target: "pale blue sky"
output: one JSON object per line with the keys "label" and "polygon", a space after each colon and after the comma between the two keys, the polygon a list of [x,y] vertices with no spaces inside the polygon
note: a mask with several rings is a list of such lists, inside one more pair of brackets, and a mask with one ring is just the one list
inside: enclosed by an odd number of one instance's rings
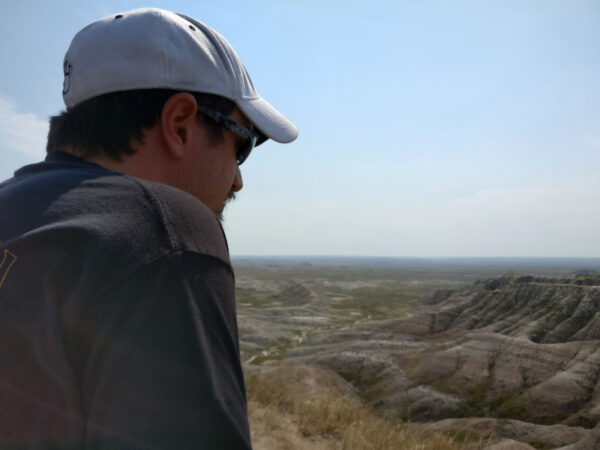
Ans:
{"label": "pale blue sky", "polygon": [[[301,254],[410,256],[600,256],[600,2],[588,0],[388,1],[229,1],[156,1],[152,5],[190,14],[221,32],[240,54],[259,92],[300,128],[300,138],[291,145],[268,143],[258,148],[242,167],[246,187],[226,212],[226,226],[232,254],[279,255]],[[96,18],[149,4],[136,1],[19,1],[5,8],[0,20],[0,178],[7,178],[18,166],[42,158],[48,116],[62,109],[62,58],[74,33]]]}

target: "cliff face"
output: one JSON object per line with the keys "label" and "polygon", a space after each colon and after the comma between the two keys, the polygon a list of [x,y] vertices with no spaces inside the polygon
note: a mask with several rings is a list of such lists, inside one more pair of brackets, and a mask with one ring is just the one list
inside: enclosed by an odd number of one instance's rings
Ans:
{"label": "cliff face", "polygon": [[[420,355],[414,355],[408,375],[409,385],[427,386],[438,392],[454,396],[455,400],[433,414],[435,418],[457,415],[507,417],[543,424],[560,422],[588,427],[596,425],[600,420],[600,278],[587,276],[553,278],[506,276],[477,283],[473,288],[456,292],[449,291],[439,292],[427,301],[424,311],[414,317],[385,324],[383,329],[420,338],[429,343],[427,350]],[[423,398],[416,404],[402,405],[411,409],[415,419],[433,418]]]}
{"label": "cliff face", "polygon": [[429,303],[440,303],[441,309],[431,314],[428,333],[437,333],[455,328],[470,329],[483,329],[509,336],[526,338],[537,343],[562,343],[572,341],[595,340],[600,339],[600,277],[583,276],[567,278],[548,278],[528,276],[507,276],[480,283],[469,293],[455,293],[448,291],[437,294]]}

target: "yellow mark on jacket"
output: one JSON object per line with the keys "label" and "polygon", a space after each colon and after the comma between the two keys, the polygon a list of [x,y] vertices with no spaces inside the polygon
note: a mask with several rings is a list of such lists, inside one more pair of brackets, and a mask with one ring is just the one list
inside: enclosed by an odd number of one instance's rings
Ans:
{"label": "yellow mark on jacket", "polygon": [[18,258],[13,253],[6,249],[3,249],[2,256],[0,263],[0,288],[1,288],[7,276],[9,271]]}

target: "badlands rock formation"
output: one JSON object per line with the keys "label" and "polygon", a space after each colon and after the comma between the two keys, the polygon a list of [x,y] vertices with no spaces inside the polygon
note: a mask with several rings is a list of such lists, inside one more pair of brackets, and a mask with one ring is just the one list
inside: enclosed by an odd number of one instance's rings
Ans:
{"label": "badlands rock formation", "polygon": [[[585,275],[572,277],[504,276],[477,283],[468,289],[439,291],[425,302],[419,311],[409,317],[379,321],[361,321],[349,326],[335,328],[336,317],[310,293],[303,296],[308,306],[300,310],[301,301],[292,293],[293,301],[286,319],[295,329],[294,336],[300,340],[294,343],[287,336],[280,357],[290,363],[314,365],[331,370],[350,382],[364,400],[386,415],[429,423],[431,428],[449,430],[468,430],[476,434],[506,439],[503,445],[510,445],[510,439],[539,448],[600,449],[600,280],[599,276]],[[255,317],[246,323],[258,323],[259,317]]]}
{"label": "badlands rock formation", "polygon": [[600,420],[600,279],[591,277],[551,278],[506,276],[481,283],[466,291],[434,296],[429,305],[431,309],[412,319],[389,324],[383,328],[400,332],[409,330],[431,342],[427,354],[422,355],[412,369],[410,379],[415,383],[438,387],[440,391],[456,395],[460,400],[463,414],[516,418],[542,424],[563,422],[569,425],[594,427]]}

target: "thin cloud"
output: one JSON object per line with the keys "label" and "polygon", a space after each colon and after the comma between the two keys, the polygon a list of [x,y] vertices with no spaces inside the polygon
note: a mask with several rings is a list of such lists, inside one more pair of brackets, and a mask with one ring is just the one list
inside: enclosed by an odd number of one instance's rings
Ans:
{"label": "thin cloud", "polygon": [[17,112],[15,104],[4,96],[0,95],[0,147],[4,150],[19,152],[28,156],[36,160],[42,159],[45,155],[45,148],[48,130],[48,124],[47,120],[43,120],[31,113],[23,113]]}

